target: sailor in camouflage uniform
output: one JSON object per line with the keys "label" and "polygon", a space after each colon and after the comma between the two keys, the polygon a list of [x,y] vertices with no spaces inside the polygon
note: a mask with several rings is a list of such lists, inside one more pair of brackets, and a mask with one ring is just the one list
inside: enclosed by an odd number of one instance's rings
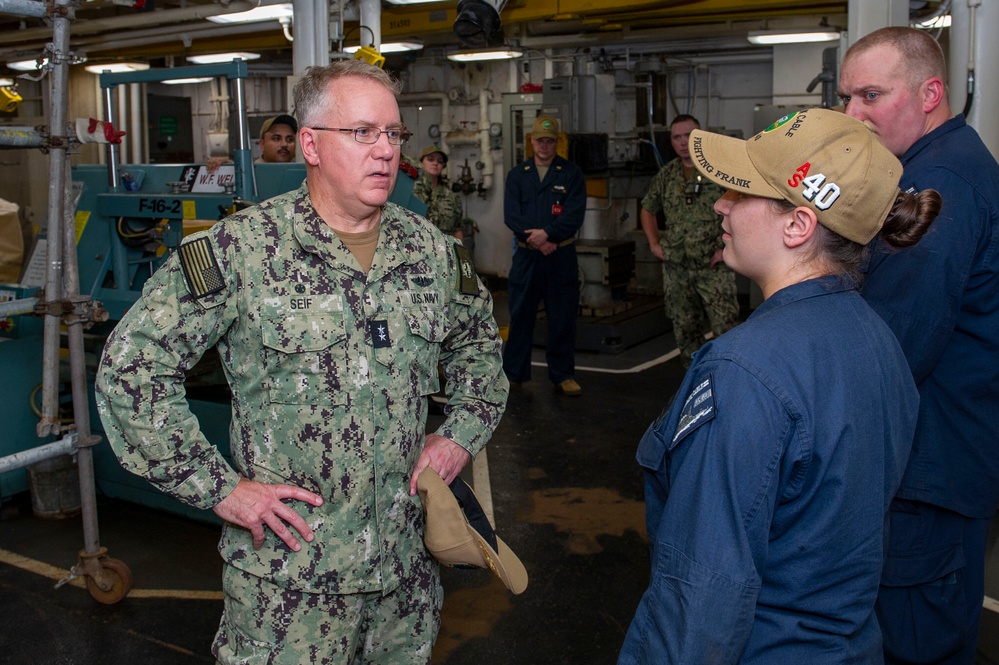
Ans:
{"label": "sailor in camouflage uniform", "polygon": [[[358,60],[309,69],[294,93],[308,178],[301,188],[225,219],[208,231],[188,237],[178,252],[147,282],[142,298],[131,308],[108,341],[97,378],[98,407],[110,441],[123,466],[185,503],[214,511],[226,521],[219,548],[224,560],[225,611],[212,650],[219,662],[429,664],[442,599],[438,567],[423,545],[424,514],[415,490],[418,473],[430,465],[449,483],[485,444],[500,419],[509,387],[501,369],[499,337],[489,292],[480,284],[464,248],[423,219],[386,201],[399,168],[400,146],[407,137],[396,102],[397,86],[387,74]],[[232,391],[231,464],[203,436],[185,401],[184,374],[211,347],[217,347]],[[444,364],[450,397],[446,419],[435,434],[426,435],[427,396],[438,391],[437,360]]]}
{"label": "sailor in camouflage uniform", "polygon": [[[714,202],[724,193],[720,187],[696,173],[687,144],[691,130],[699,127],[698,121],[690,115],[678,115],[670,126],[671,144],[678,157],[665,165],[654,177],[641,204],[640,220],[652,253],[663,262],[664,307],[671,320],[683,367],[690,367],[692,354],[703,344],[707,327],[717,336],[736,325],[739,312],[734,274],[720,259],[722,248],[720,219],[713,209]],[[656,214],[662,211],[665,217],[665,227],[661,235],[657,226]]]}
{"label": "sailor in camouflage uniform", "polygon": [[424,149],[420,155],[421,173],[413,187],[414,195],[426,204],[428,208],[426,217],[444,233],[454,235],[459,241],[463,240],[462,222],[463,216],[462,204],[458,195],[449,188],[444,181],[443,171],[448,161],[448,155],[438,146],[432,145]]}

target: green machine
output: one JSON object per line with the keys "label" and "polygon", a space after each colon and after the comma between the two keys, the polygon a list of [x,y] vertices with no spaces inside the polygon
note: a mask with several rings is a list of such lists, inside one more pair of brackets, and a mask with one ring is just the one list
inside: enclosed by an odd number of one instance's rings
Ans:
{"label": "green machine", "polygon": [[[232,165],[219,170],[225,172],[204,190],[198,185],[209,179],[203,164],[118,164],[116,144],[108,145],[108,165],[81,165],[72,169],[73,219],[76,232],[80,293],[89,294],[107,313],[107,321],[93,325],[85,336],[86,362],[91,420],[95,434],[103,434],[93,401],[93,379],[104,341],[117,321],[140,295],[146,279],[163,264],[188,233],[207,228],[231,211],[297,188],[305,178],[305,164],[252,163],[243,91],[248,66],[241,60],[225,64],[100,75],[100,83],[105,92],[105,113],[113,109],[112,96],[118,85],[200,76],[226,76],[234,90],[233,98],[238,109],[238,137]],[[41,379],[42,324],[32,312],[3,310],[3,301],[29,302],[36,288],[19,285],[0,285],[0,365],[5,369],[7,399],[0,402],[0,418],[8,428],[0,443],[0,456],[15,454],[46,442],[36,435],[37,416],[34,401]],[[204,520],[216,520],[213,513],[192,509],[159,492],[143,480],[121,469],[105,440],[92,448],[96,489],[104,495]],[[227,454],[230,409],[228,388],[211,365],[214,353],[188,375],[188,400],[208,439]],[[390,200],[424,215],[426,206],[412,195],[413,178],[401,172]],[[26,473],[21,469],[0,474],[0,499],[28,489]]]}

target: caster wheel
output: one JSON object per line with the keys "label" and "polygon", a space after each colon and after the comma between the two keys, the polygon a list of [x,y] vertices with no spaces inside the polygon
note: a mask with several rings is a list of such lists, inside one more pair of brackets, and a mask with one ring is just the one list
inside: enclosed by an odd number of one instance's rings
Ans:
{"label": "caster wheel", "polygon": [[124,599],[131,589],[133,582],[132,573],[126,564],[119,560],[111,558],[101,558],[100,563],[104,574],[111,585],[109,589],[103,591],[97,584],[94,579],[88,576],[86,580],[87,589],[93,598],[101,604],[114,604]]}

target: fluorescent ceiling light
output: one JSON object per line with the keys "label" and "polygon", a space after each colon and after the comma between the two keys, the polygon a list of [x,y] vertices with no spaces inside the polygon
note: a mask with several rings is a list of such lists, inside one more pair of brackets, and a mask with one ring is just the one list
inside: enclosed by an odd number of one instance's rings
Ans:
{"label": "fluorescent ceiling light", "polygon": [[946,15],[941,16],[918,23],[913,24],[913,27],[920,29],[937,29],[950,27],[952,22],[950,13]]}
{"label": "fluorescent ceiling light", "polygon": [[9,87],[14,85],[14,79],[5,77],[0,77],[0,87]]}
{"label": "fluorescent ceiling light", "polygon": [[[404,40],[382,43],[378,50],[381,54],[390,53],[412,51],[423,49],[424,45],[422,41],[418,39],[409,39]],[[359,45],[350,46],[344,47],[343,52],[352,54],[357,52],[361,48]]]}
{"label": "fluorescent ceiling light", "polygon": [[260,54],[245,52],[231,52],[229,53],[223,53],[187,56],[187,61],[199,64],[209,64],[228,63],[235,59],[250,60],[254,60],[260,58]]}
{"label": "fluorescent ceiling light", "polygon": [[190,84],[197,84],[212,81],[214,77],[195,77],[191,78],[183,78],[164,80],[160,82],[171,85]]}
{"label": "fluorescent ceiling light", "polygon": [[112,62],[101,64],[92,64],[85,67],[86,71],[96,74],[100,74],[106,72],[118,73],[136,71],[144,71],[150,68],[149,63],[131,62]]}
{"label": "fluorescent ceiling light", "polygon": [[459,50],[447,54],[447,59],[458,62],[469,62],[514,59],[519,58],[523,56],[523,51],[517,47],[497,47],[477,49]]}
{"label": "fluorescent ceiling light", "polygon": [[[37,59],[7,62],[7,66],[8,68],[20,71],[35,71],[46,65],[48,61],[47,57],[42,59],[41,65],[39,65]],[[77,56],[71,64],[78,64],[86,61],[86,58],[82,56]]]}
{"label": "fluorescent ceiling light", "polygon": [[787,30],[753,31],[749,32],[747,38],[750,43],[761,45],[768,45],[792,43],[808,43],[832,41],[840,39],[841,35],[840,31],[831,29],[811,29],[809,30]]}
{"label": "fluorescent ceiling light", "polygon": [[290,3],[280,3],[282,4],[262,5],[247,11],[213,15],[207,17],[207,20],[218,23],[248,23],[275,20],[279,20],[283,18],[291,18],[293,14],[293,5]]}
{"label": "fluorescent ceiling light", "polygon": [[[41,68],[36,60],[32,59],[33,60],[25,60],[21,61],[7,62],[7,67],[14,70],[21,71],[33,71]],[[42,67],[46,61],[48,60],[43,60]]]}

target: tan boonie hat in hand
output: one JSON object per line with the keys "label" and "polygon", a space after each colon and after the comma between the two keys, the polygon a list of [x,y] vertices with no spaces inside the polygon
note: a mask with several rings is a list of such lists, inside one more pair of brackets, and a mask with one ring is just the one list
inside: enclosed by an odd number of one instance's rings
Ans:
{"label": "tan boonie hat in hand", "polygon": [[689,145],[694,164],[702,174],[725,188],[761,197],[786,200],[796,206],[805,206],[813,210],[820,224],[848,239],[865,245],[878,233],[896,200],[902,169],[901,163],[880,142],[870,126],[853,118],[829,109],[812,108],[785,116],[751,139],[743,140],[695,129],[691,133]]}
{"label": "tan boonie hat in hand", "polygon": [[557,141],[559,134],[559,121],[551,115],[540,115],[535,119],[533,127],[532,138],[538,139],[543,138],[549,138]]}
{"label": "tan boonie hat in hand", "polygon": [[496,535],[471,488],[459,477],[448,487],[434,469],[428,467],[420,475],[418,481],[418,492],[426,513],[426,529],[424,540],[428,550],[443,565],[451,567],[474,567],[492,570],[514,594],[520,594],[527,588],[528,576],[524,565],[508,546]]}

